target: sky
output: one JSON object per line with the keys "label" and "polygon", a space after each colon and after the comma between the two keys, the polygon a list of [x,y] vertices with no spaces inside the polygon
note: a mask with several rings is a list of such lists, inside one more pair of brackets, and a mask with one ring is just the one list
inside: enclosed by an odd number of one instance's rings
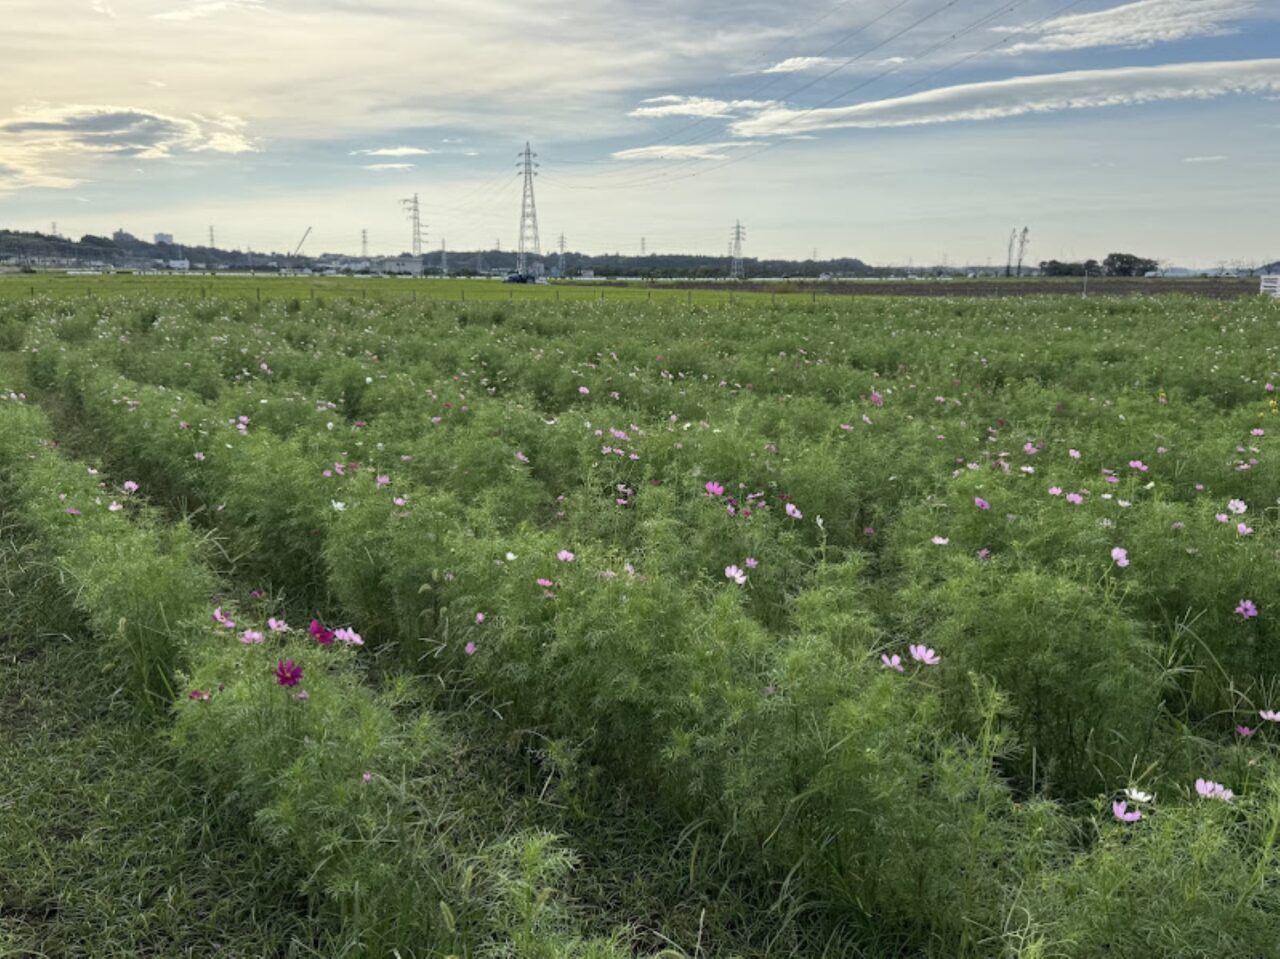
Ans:
{"label": "sky", "polygon": [[518,239],[522,185],[516,155],[530,141],[539,163],[535,187],[542,248],[602,253],[678,252],[724,255],[735,222],[745,227],[748,257],[857,257],[874,264],[1003,264],[1010,230],[1029,226],[1028,260],[1098,258],[1118,249],[1188,267],[1280,260],[1280,0],[653,0],[604,0],[558,5],[468,0],[5,0],[0,45],[0,227],[65,234],[172,233],[179,243],[206,243],[212,226],[219,247],[290,251],[311,226],[304,253],[359,252],[364,229],[371,254],[397,254],[411,244],[402,198],[419,195],[428,249],[512,248]]}

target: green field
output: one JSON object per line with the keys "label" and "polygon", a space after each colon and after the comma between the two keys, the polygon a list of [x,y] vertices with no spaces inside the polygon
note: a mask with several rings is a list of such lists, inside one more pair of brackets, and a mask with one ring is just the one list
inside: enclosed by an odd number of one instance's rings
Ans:
{"label": "green field", "polygon": [[771,957],[1266,957],[1280,940],[1280,465],[1271,449],[1280,428],[1280,302],[1181,298],[910,299],[544,286],[458,281],[37,277],[0,280],[0,625],[0,770],[0,955],[32,956]]}

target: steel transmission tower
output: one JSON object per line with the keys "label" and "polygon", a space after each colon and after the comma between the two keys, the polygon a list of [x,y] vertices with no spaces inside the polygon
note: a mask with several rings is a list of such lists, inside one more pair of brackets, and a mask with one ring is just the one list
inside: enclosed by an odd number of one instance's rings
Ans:
{"label": "steel transmission tower", "polygon": [[523,179],[523,195],[516,272],[521,275],[528,275],[531,257],[535,258],[541,256],[534,192],[534,177],[536,173],[535,155],[527,141],[524,151],[520,154]]}
{"label": "steel transmission tower", "polygon": [[731,278],[742,279],[744,275],[742,255],[742,243],[746,236],[746,232],[740,221],[736,221],[731,236],[732,243],[731,254],[732,260],[730,274]]}
{"label": "steel transmission tower", "polygon": [[400,200],[401,204],[405,207],[406,215],[411,222],[412,238],[411,252],[413,256],[420,257],[422,252],[422,244],[424,233],[424,225],[421,220],[419,196],[416,192],[410,199]]}
{"label": "steel transmission tower", "polygon": [[449,270],[448,265],[448,258],[445,238],[442,237],[440,250],[441,268],[442,275],[448,275]]}
{"label": "steel transmission tower", "polygon": [[565,253],[566,243],[564,235],[562,231],[559,236],[558,247],[558,272],[561,277],[565,277]]}
{"label": "steel transmission tower", "polygon": [[368,259],[368,242],[367,229],[361,229],[361,255],[363,259]]}
{"label": "steel transmission tower", "polygon": [[1029,231],[1029,227],[1024,227],[1020,234],[1018,245],[1016,273],[1018,277],[1022,276],[1023,261],[1028,243]]}
{"label": "steel transmission tower", "polygon": [[209,245],[210,249],[216,248],[215,235],[214,227],[211,225],[209,228]]}

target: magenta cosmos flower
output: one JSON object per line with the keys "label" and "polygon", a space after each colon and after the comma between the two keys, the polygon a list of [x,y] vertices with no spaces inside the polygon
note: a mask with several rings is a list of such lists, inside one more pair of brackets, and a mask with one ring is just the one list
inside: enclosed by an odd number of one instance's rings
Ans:
{"label": "magenta cosmos flower", "polygon": [[723,495],[725,490],[723,485],[713,481],[708,481],[704,486],[704,488],[708,494],[718,497]]}
{"label": "magenta cosmos flower", "polygon": [[327,646],[331,644],[335,637],[334,631],[328,629],[317,619],[313,619],[308,628],[309,634],[313,636],[319,644]]}
{"label": "magenta cosmos flower", "polygon": [[1138,809],[1128,810],[1127,803],[1123,801],[1115,801],[1111,804],[1114,817],[1121,822],[1130,823],[1135,822],[1141,819],[1142,815]]}
{"label": "magenta cosmos flower", "polygon": [[1259,610],[1251,599],[1242,599],[1237,607],[1235,608],[1234,612],[1246,620],[1259,616]]}
{"label": "magenta cosmos flower", "polygon": [[300,681],[303,675],[303,666],[291,660],[278,661],[275,674],[278,685],[288,687],[296,686]]}
{"label": "magenta cosmos flower", "polygon": [[877,391],[873,390],[870,396],[870,400],[874,406],[878,408],[883,406],[883,396]]}
{"label": "magenta cosmos flower", "polygon": [[990,504],[984,499],[980,497],[975,497],[974,502],[975,506],[981,510],[990,510]]}

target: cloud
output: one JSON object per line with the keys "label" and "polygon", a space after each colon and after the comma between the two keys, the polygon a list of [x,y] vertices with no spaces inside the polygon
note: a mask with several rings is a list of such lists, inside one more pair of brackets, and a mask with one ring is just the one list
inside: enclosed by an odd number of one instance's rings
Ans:
{"label": "cloud", "polygon": [[1183,157],[1181,162],[1188,163],[1213,163],[1227,160],[1228,155],[1200,155]]}
{"label": "cloud", "polygon": [[758,141],[740,140],[734,142],[678,145],[655,145],[618,151],[611,154],[612,158],[621,160],[676,159],[723,160],[729,156],[724,151],[753,145]]}
{"label": "cloud", "polygon": [[416,147],[400,146],[394,147],[354,150],[351,155],[362,155],[380,157],[398,157],[431,155],[438,151]]}
{"label": "cloud", "polygon": [[[822,56],[799,56],[786,59],[769,67],[761,72],[765,74],[783,74],[804,72],[821,68],[840,62],[837,58]],[[877,68],[887,66],[896,66],[907,62],[908,58],[896,56],[872,61],[865,61],[861,64],[862,68]]]}
{"label": "cloud", "polygon": [[175,9],[152,15],[152,19],[165,21],[186,22],[205,18],[229,11],[263,9],[263,0],[196,0]]}
{"label": "cloud", "polygon": [[1056,73],[945,87],[907,96],[841,107],[803,111],[781,106],[771,107],[730,125],[736,136],[759,137],[827,129],[899,127],[967,121],[991,120],[1038,113],[1175,100],[1214,98],[1231,94],[1280,92],[1280,59],[1187,63],[1170,65]]}
{"label": "cloud", "polygon": [[206,117],[196,114],[190,117],[177,117],[137,108],[99,105],[70,105],[21,110],[12,118],[0,121],[0,162],[11,172],[0,180],[0,189],[33,186],[64,188],[79,184],[82,168],[95,158],[116,157],[138,160],[164,160],[182,154],[209,152],[235,154],[254,151],[254,142],[242,132],[246,122],[235,116]]}
{"label": "cloud", "polygon": [[736,100],[728,101],[703,97],[667,95],[641,101],[643,105],[631,111],[628,115],[635,117],[655,117],[684,116],[709,118],[718,117],[730,118],[735,114],[731,111],[752,110],[759,110],[773,105],[774,101]]}
{"label": "cloud", "polygon": [[415,165],[411,163],[380,163],[376,164],[367,164],[363,167],[369,170],[381,172],[395,172],[411,170],[415,168]]}
{"label": "cloud", "polygon": [[[1004,53],[1073,50],[1106,46],[1142,47],[1196,37],[1219,36],[1235,32],[1225,24],[1248,17],[1256,10],[1254,0],[1138,0],[1095,12],[1064,16],[1048,20],[1036,28],[1037,37],[1005,48]],[[995,27],[996,32],[1023,33],[1026,27]]]}
{"label": "cloud", "polygon": [[92,0],[91,5],[91,9],[95,12],[112,19],[116,19],[117,15],[113,8],[103,0]]}

